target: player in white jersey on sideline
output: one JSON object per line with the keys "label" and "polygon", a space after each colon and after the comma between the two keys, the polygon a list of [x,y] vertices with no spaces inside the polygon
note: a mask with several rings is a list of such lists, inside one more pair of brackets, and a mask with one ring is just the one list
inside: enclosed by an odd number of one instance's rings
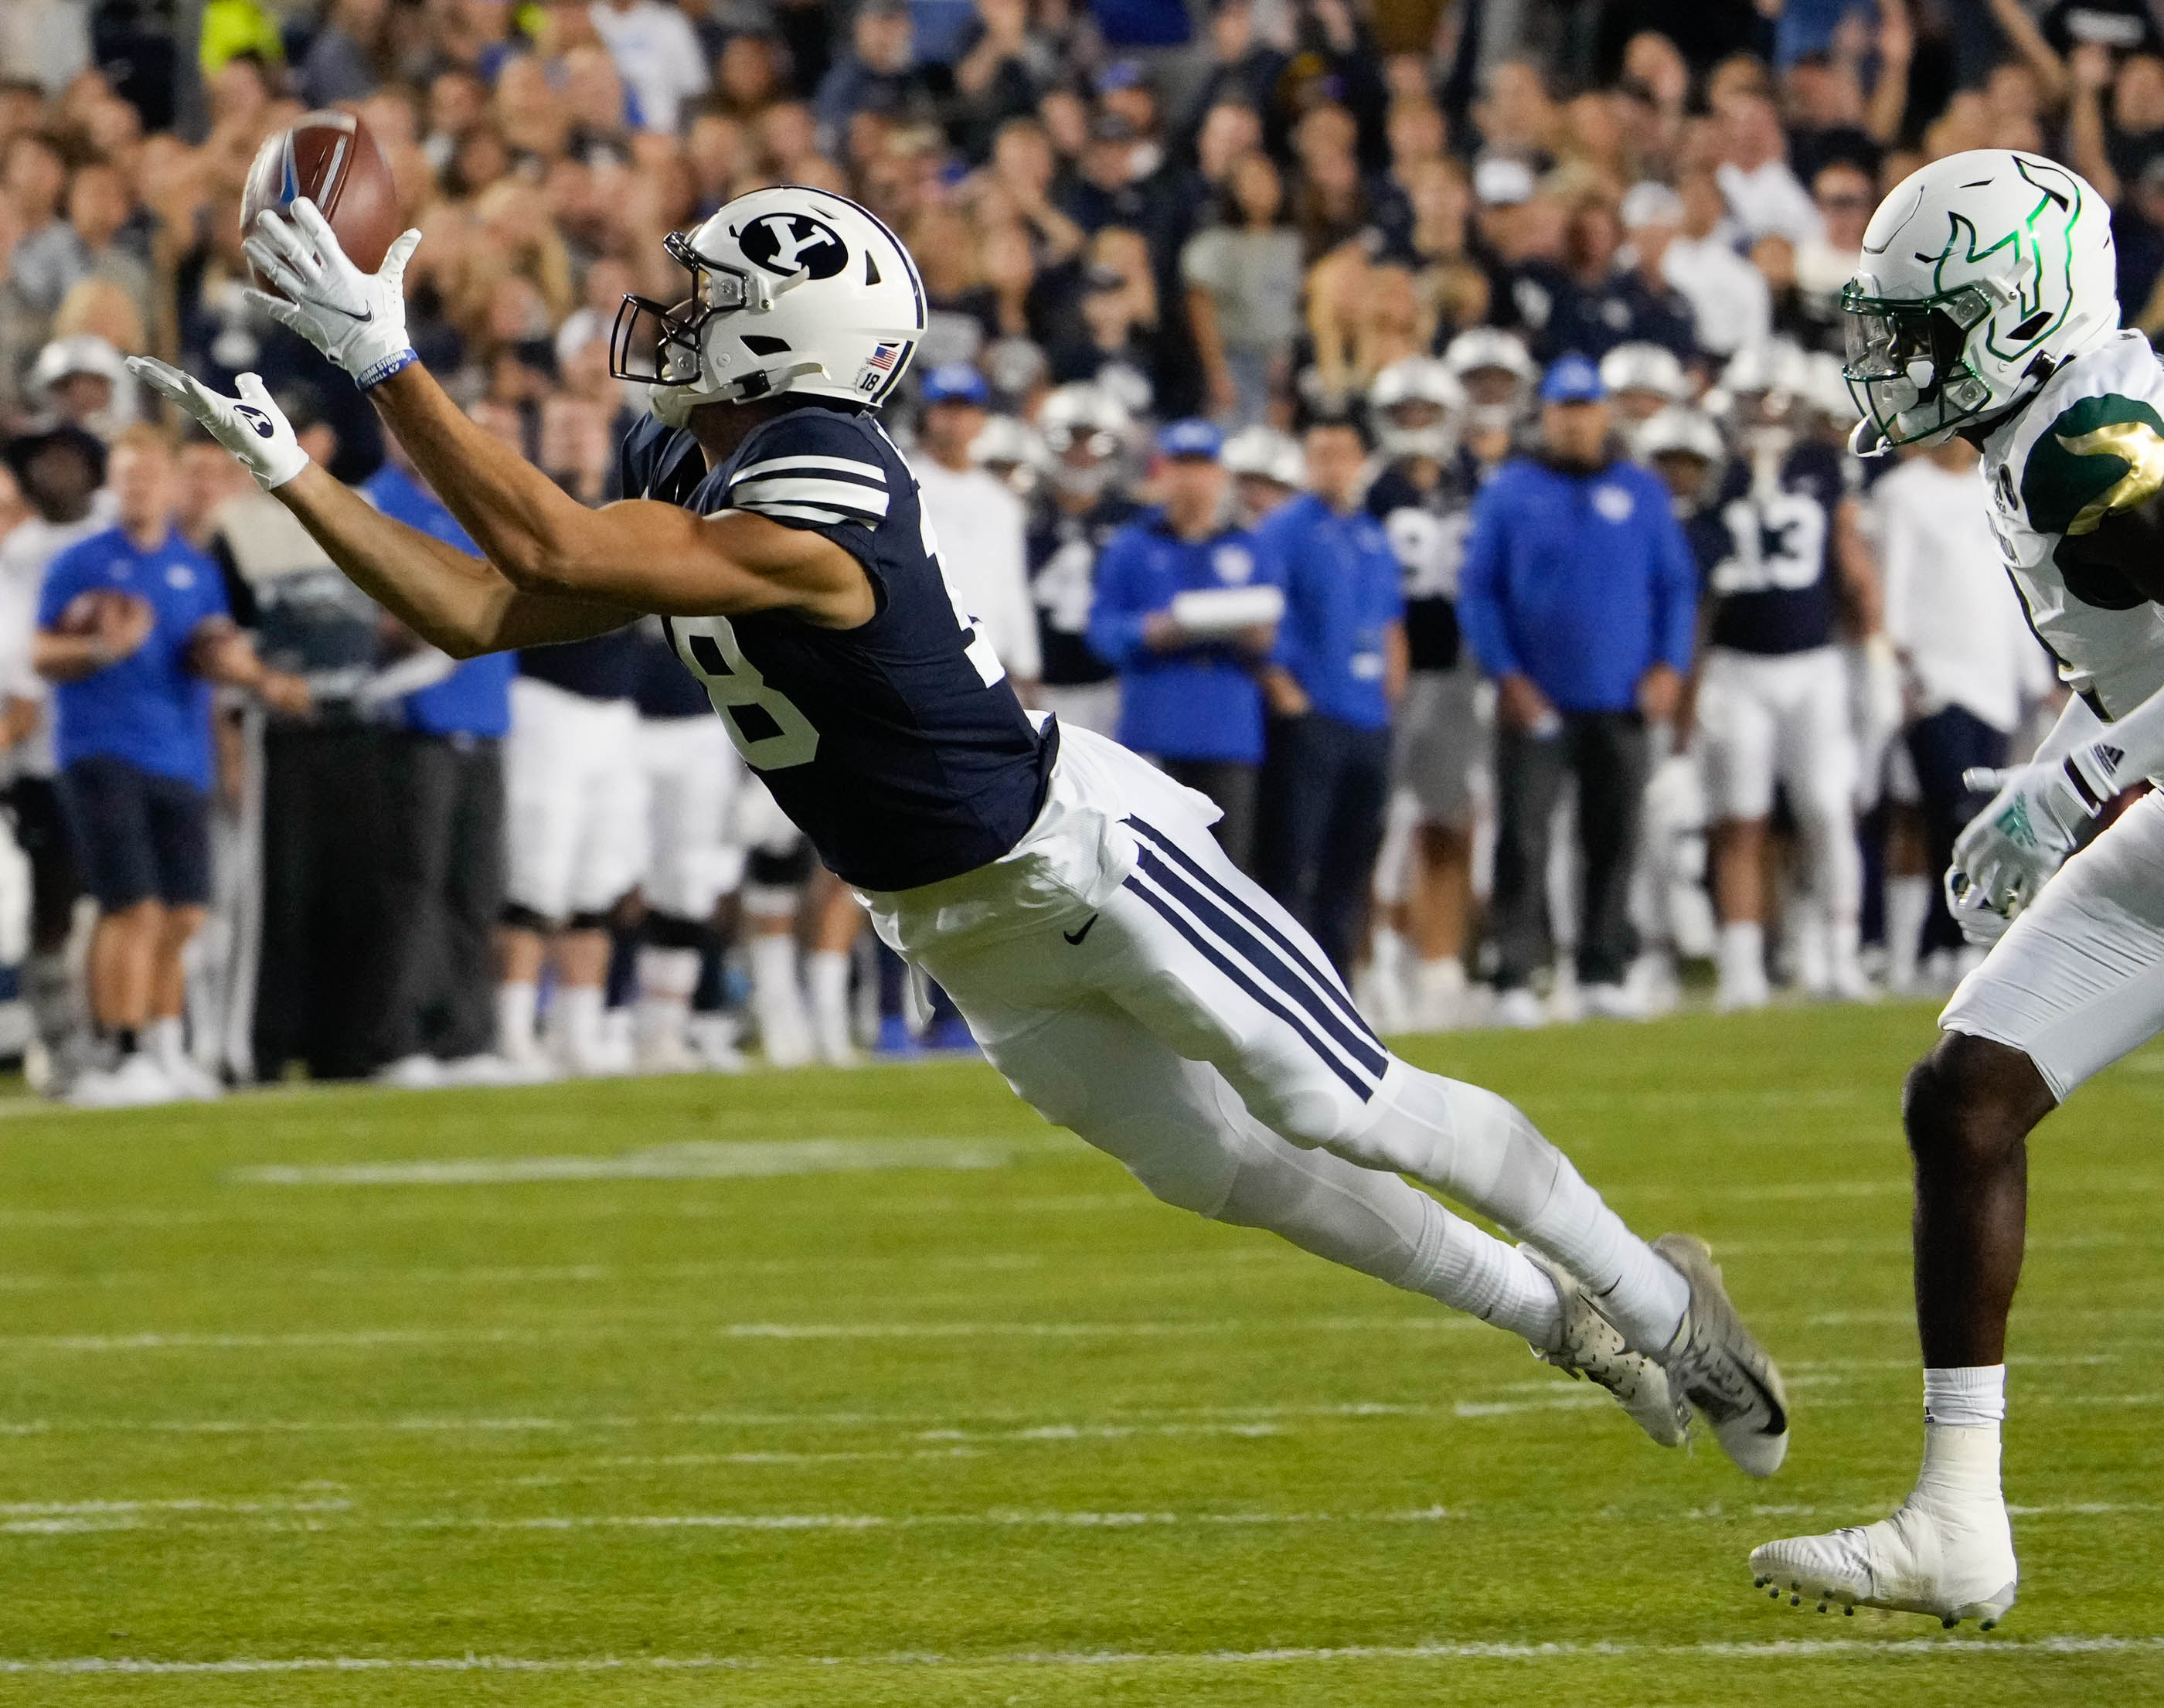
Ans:
{"label": "player in white jersey on sideline", "polygon": [[1894,188],[1869,223],[1857,274],[1845,292],[1850,386],[1864,413],[1853,442],[1860,452],[1940,443],[1957,432],[1978,446],[1993,533],[2031,622],[2074,695],[2030,764],[1988,777],[1998,792],[1957,840],[1947,884],[1957,916],[1973,936],[1999,939],[1943,1012],[1938,1043],[1909,1076],[1903,1116],[1915,1165],[1915,1295],[1924,1361],[1926,1431],[1923,1469],[1909,1500],[1888,1521],[1765,1544],[1752,1555],[1757,1581],[1777,1597],[1882,1606],[1992,1625],[2014,1603],[2018,1571],[1999,1471],[2006,1324],[2024,1252],[2028,1133],[2090,1076],[2164,1028],[2164,794],[2140,799],[2069,860],[2067,855],[2129,786],[2164,773],[2164,369],[2140,332],[2119,330],[2110,210],[2093,187],[2063,166],[2024,152],[1960,152],[1930,164]]}
{"label": "player in white jersey on sideline", "polygon": [[[652,381],[654,416],[625,441],[626,501],[590,512],[466,418],[420,365],[403,333],[402,269],[419,234],[403,236],[376,275],[357,271],[311,203],[261,217],[247,247],[281,295],[259,300],[355,376],[487,555],[454,554],[359,503],[309,461],[252,377],[233,400],[148,360],[138,371],[207,425],[296,512],[358,583],[433,643],[457,654],[587,636],[653,611],[778,802],[864,901],[883,939],[950,991],[990,1058],[1028,1101],[1124,1162],[1158,1196],[1216,1219],[1269,1228],[1310,1251],[1506,1327],[1551,1361],[1600,1380],[1657,1441],[1679,1443],[1692,1406],[1746,1471],[1768,1474],[1784,1455],[1788,1425],[1778,1376],[1729,1302],[1705,1247],[1683,1235],[1641,1242],[1519,1111],[1494,1093],[1411,1068],[1376,1042],[1312,939],[1217,849],[1210,804],[1114,743],[1026,712],[947,576],[909,470],[875,416],[922,334],[925,300],[912,260],[884,223],[842,196],[787,186],[743,196],[666,246],[691,272],[691,297],[672,307],[629,298],[615,338],[617,372]],[[1453,1196],[1526,1242],[1516,1248],[1452,1214],[1405,1175]]]}

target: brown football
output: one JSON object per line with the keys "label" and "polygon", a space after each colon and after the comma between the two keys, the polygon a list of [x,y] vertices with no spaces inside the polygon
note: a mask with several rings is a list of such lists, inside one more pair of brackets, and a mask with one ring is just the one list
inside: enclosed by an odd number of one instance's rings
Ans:
{"label": "brown football", "polygon": [[[402,230],[393,173],[386,156],[363,120],[343,111],[319,111],[305,114],[291,127],[266,139],[250,167],[240,213],[244,234],[252,231],[259,214],[266,208],[284,212],[293,201],[307,197],[323,213],[348,257],[359,267],[371,273],[381,265],[390,245]],[[256,284],[270,288],[259,276]]]}

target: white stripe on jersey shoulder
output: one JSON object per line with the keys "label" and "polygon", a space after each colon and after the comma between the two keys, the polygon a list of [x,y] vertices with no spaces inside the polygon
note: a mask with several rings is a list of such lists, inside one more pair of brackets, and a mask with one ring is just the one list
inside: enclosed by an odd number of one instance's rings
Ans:
{"label": "white stripe on jersey shoulder", "polygon": [[749,507],[746,512],[772,518],[785,518],[833,526],[854,523],[869,528],[875,526],[877,519],[862,512],[844,512],[816,505],[771,502]]}
{"label": "white stripe on jersey shoulder", "polygon": [[885,487],[887,477],[884,470],[876,463],[825,455],[782,455],[738,470],[731,476],[731,487],[743,481],[781,472],[811,473],[830,470]]}
{"label": "white stripe on jersey shoulder", "polygon": [[732,503],[739,507],[759,509],[775,502],[813,502],[831,505],[880,518],[885,516],[890,501],[886,490],[829,478],[779,475],[732,485],[728,493]]}

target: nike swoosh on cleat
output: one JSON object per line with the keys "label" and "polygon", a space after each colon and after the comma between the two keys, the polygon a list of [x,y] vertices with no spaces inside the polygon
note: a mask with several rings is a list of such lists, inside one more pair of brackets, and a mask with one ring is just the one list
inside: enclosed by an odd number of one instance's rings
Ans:
{"label": "nike swoosh on cleat", "polygon": [[1095,915],[1078,931],[1071,933],[1063,932],[1063,938],[1070,946],[1079,946],[1094,928],[1100,916]]}

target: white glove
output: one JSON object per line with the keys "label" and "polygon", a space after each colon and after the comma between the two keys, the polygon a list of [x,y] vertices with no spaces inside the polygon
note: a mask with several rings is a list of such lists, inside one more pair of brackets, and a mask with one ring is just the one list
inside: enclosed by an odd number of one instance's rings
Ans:
{"label": "white glove", "polygon": [[2002,938],[2013,922],[2009,915],[1992,910],[1984,901],[1983,892],[1958,866],[1952,866],[1944,874],[1944,890],[1947,907],[1966,943],[1988,949]]}
{"label": "white glove", "polygon": [[259,376],[251,372],[237,376],[238,399],[214,392],[191,376],[152,358],[129,357],[126,365],[144,384],[181,408],[203,426],[217,441],[245,466],[259,485],[267,492],[289,481],[311,464],[311,458],[298,444],[293,428],[269,394]]}
{"label": "white glove", "polygon": [[312,202],[302,197],[290,204],[291,223],[273,210],[265,209],[242,246],[249,259],[280,294],[250,289],[247,298],[276,320],[302,335],[366,390],[418,359],[409,344],[405,324],[404,268],[423,234],[411,229],[394,241],[377,273],[365,274],[345,256],[328,224]]}
{"label": "white glove", "polygon": [[1972,791],[1996,790],[1989,804],[1963,831],[1954,846],[1954,865],[1982,894],[1984,906],[2010,918],[2031,901],[2075,846],[2080,830],[2109,806],[2123,787],[2115,775],[2122,749],[2101,739],[2084,744],[2062,759],[2046,759],[2006,771],[1980,768],[1964,772],[1963,784]]}

